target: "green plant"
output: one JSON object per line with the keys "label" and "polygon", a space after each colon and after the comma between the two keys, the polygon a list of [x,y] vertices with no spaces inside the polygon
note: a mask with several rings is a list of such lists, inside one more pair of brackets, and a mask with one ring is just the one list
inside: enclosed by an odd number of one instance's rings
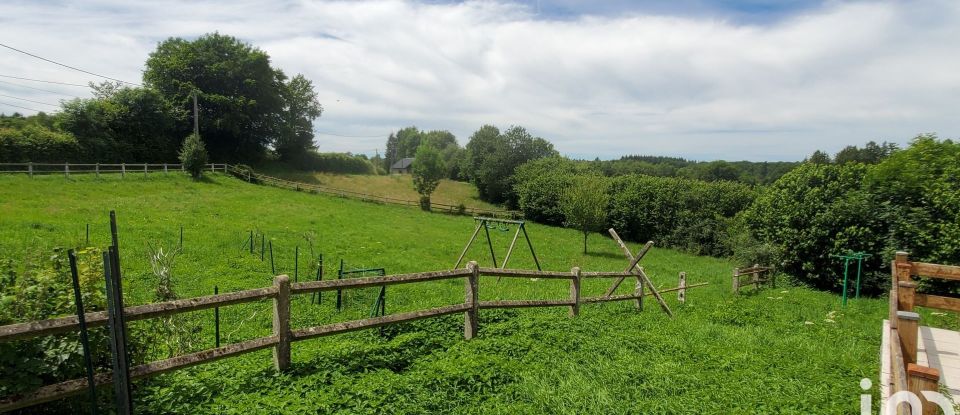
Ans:
{"label": "green plant", "polygon": [[205,146],[203,142],[198,134],[190,134],[184,141],[179,154],[179,158],[184,167],[191,175],[195,179],[199,179],[208,161],[208,155]]}
{"label": "green plant", "polygon": [[570,187],[565,190],[562,205],[566,226],[576,229],[583,233],[583,253],[587,254],[587,241],[589,233],[600,229],[605,223],[607,216],[607,206],[609,199],[606,182],[602,176],[580,176]]}
{"label": "green plant", "polygon": [[415,160],[412,166],[413,184],[415,189],[420,195],[420,205],[423,210],[430,211],[430,196],[436,189],[440,182],[446,175],[446,169],[439,152],[432,144],[426,143],[421,145],[417,150]]}

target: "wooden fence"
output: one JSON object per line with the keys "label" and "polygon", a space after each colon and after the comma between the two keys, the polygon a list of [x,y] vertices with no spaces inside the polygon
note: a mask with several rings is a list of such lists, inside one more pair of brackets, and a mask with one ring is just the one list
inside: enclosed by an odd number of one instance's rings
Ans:
{"label": "wooden fence", "polygon": [[[644,293],[639,282],[642,276],[629,272],[583,272],[575,267],[568,272],[538,271],[479,267],[473,260],[466,268],[428,272],[362,278],[291,283],[288,275],[275,276],[273,286],[221,294],[123,308],[126,321],[135,321],[267,299],[273,299],[273,330],[271,336],[257,338],[198,352],[144,364],[130,368],[129,379],[144,378],[183,368],[268,348],[273,348],[273,362],[276,370],[285,370],[290,366],[291,342],[433,317],[462,313],[464,317],[464,338],[468,340],[476,336],[478,328],[478,311],[482,309],[534,307],[568,307],[570,316],[577,316],[583,303],[636,300],[638,308]],[[318,292],[454,279],[464,278],[464,302],[452,305],[298,329],[290,329],[291,296]],[[567,279],[570,283],[570,297],[558,299],[478,301],[479,283],[482,276],[517,278]],[[83,393],[89,388],[87,379],[76,379],[42,387],[24,395],[0,398],[0,413]],[[77,315],[40,321],[0,326],[0,342],[12,341],[77,331],[81,328]],[[581,280],[591,278],[626,278],[631,276],[638,278],[637,289],[631,294],[581,298]],[[85,313],[86,328],[108,325],[108,312]],[[94,382],[98,387],[113,382],[112,373],[101,372],[94,375]],[[702,286],[707,283],[687,285],[683,283],[680,287],[660,291],[685,293],[686,289]],[[653,295],[656,291],[652,290],[645,295]]]}
{"label": "wooden fence", "polygon": [[[127,174],[146,174],[150,172],[158,172],[167,173],[171,171],[184,171],[183,164],[159,163],[121,163],[117,164],[101,163],[88,164],[80,163],[76,164],[68,163],[0,163],[0,173],[18,173],[31,175],[39,175],[62,174],[68,177],[72,174],[94,174],[98,175],[102,173],[120,173],[122,177]],[[219,172],[227,172],[228,164],[207,164],[205,170]]]}
{"label": "wooden fence", "polygon": [[[305,191],[361,200],[366,201],[387,204],[395,204],[414,207],[419,207],[419,201],[367,194],[348,190],[287,180],[254,172],[250,170],[227,164],[226,170],[238,177],[252,183],[256,182],[298,191]],[[523,217],[521,212],[508,210],[479,208],[453,205],[440,203],[431,201],[431,210],[457,214],[489,216],[499,218],[519,219]]]}
{"label": "wooden fence", "polygon": [[[937,391],[940,375],[938,370],[917,364],[917,357],[920,315],[913,311],[915,307],[925,307],[960,312],[960,299],[956,298],[916,293],[917,284],[912,277],[921,277],[948,280],[960,280],[960,267],[909,261],[907,253],[898,251],[891,266],[892,280],[892,288],[890,292],[889,327],[890,366],[891,372],[890,396],[901,391],[910,391],[917,395],[923,403],[923,415],[937,413],[937,405],[926,401],[920,392],[926,390]],[[902,414],[910,413],[902,404],[897,413]]]}

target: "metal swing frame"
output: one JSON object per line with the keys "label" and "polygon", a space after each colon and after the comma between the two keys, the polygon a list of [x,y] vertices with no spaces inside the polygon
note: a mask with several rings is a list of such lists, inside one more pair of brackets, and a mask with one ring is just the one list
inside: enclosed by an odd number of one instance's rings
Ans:
{"label": "metal swing frame", "polygon": [[[542,270],[532,244],[526,230],[524,221],[492,218],[486,217],[475,217],[473,218],[478,224],[455,264],[454,268],[459,268],[467,252],[479,234],[481,228],[485,229],[484,230],[494,268],[498,268],[502,269],[506,267],[514,248],[520,233],[522,232],[532,255],[538,270]],[[490,224],[501,225],[516,225],[517,229],[515,233],[502,263],[498,266],[489,231]]]}

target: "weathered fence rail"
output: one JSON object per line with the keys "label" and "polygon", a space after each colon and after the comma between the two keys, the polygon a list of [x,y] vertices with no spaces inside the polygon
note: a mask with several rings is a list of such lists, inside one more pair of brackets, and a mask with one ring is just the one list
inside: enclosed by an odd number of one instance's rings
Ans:
{"label": "weathered fence rail", "polygon": [[[429,272],[349,279],[291,283],[286,274],[275,277],[273,286],[208,296],[127,307],[122,311],[127,322],[269,299],[273,300],[273,334],[216,348],[132,367],[129,374],[130,379],[138,379],[221,359],[270,348],[274,350],[274,366],[279,370],[285,370],[290,364],[290,346],[292,342],[421,319],[464,313],[464,338],[469,340],[477,335],[478,325],[477,315],[479,309],[538,307],[569,307],[571,316],[579,315],[579,304],[634,299],[644,296],[642,290],[626,295],[580,298],[580,282],[582,278],[611,278],[633,276],[631,272],[581,272],[579,268],[573,268],[570,272],[538,271],[511,269],[481,268],[471,261],[467,268]],[[291,296],[316,292],[454,279],[464,279],[464,302],[440,307],[297,329],[289,328]],[[479,281],[481,276],[570,279],[570,297],[561,299],[478,301]],[[41,387],[27,394],[0,398],[0,413],[83,393],[89,388],[87,379],[76,379]],[[80,330],[77,317],[73,316],[4,326],[0,326],[0,342],[20,340]],[[85,313],[87,328],[107,325],[107,312]],[[99,387],[113,382],[113,374],[100,372],[94,376],[94,384]],[[695,284],[662,291],[684,290],[707,284]]]}
{"label": "weathered fence rail", "polygon": [[[419,207],[419,201],[369,194],[348,190],[288,180],[258,173],[231,165],[227,165],[226,171],[250,182],[256,182],[298,191],[306,191],[347,198],[352,198],[372,202],[387,204],[395,204],[413,207]],[[478,208],[465,206],[463,207],[431,201],[431,209],[445,212],[475,215],[484,215],[498,217],[519,218],[523,216],[521,212],[507,210]]]}
{"label": "weathered fence rail", "polygon": [[[0,173],[11,173],[32,175],[41,175],[62,174],[68,177],[72,174],[94,174],[119,173],[123,175],[129,174],[166,173],[173,171],[183,171],[185,167],[181,164],[162,163],[42,163],[0,163]],[[228,164],[207,164],[205,170],[219,172],[227,172]]]}
{"label": "weathered fence rail", "polygon": [[[918,284],[912,278],[917,277],[950,280],[960,280],[960,267],[909,261],[907,253],[898,251],[891,265],[892,284],[889,301],[889,345],[890,367],[889,396],[902,391],[910,391],[919,395],[920,391],[938,391],[939,370],[919,365],[917,358],[919,337],[920,317],[914,310],[917,306],[960,312],[960,298],[956,298],[916,293]],[[924,415],[937,413],[938,407],[921,396]],[[905,415],[910,411],[904,406],[899,406],[896,413]]]}

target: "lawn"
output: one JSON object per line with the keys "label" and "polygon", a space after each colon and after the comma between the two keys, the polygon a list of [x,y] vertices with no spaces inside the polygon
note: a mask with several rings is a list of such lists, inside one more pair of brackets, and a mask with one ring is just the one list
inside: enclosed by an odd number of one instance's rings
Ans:
{"label": "lawn", "polygon": [[[419,195],[414,189],[411,175],[407,174],[375,175],[358,175],[292,171],[285,169],[269,169],[262,172],[265,174],[286,179],[368,194],[378,196],[415,201],[419,199]],[[479,199],[477,188],[470,183],[443,179],[431,197],[432,202],[456,206],[462,203],[464,206],[482,209],[502,209],[497,206]]]}
{"label": "lawn", "polygon": [[[888,304],[883,299],[859,299],[841,309],[838,296],[787,285],[737,297],[730,293],[731,262],[693,255],[655,247],[641,263],[658,287],[675,287],[679,271],[686,271],[688,283],[710,282],[708,286],[688,291],[686,305],[678,305],[675,293],[665,295],[676,316],[669,319],[650,298],[641,313],[628,303],[583,304],[578,318],[568,318],[566,308],[481,310],[479,337],[462,341],[462,316],[452,316],[392,326],[381,336],[374,330],[293,343],[293,370],[279,375],[272,370],[270,351],[262,351],[136,382],[135,399],[138,413],[229,414],[290,413],[615,413],[716,413],[850,414],[859,412],[860,378],[868,377],[878,384],[880,325]],[[309,253],[323,253],[329,279],[342,259],[348,268],[385,267],[389,274],[451,268],[475,225],[471,218],[252,185],[221,174],[197,183],[177,174],[146,177],[46,177],[0,176],[0,258],[27,264],[58,246],[85,246],[86,224],[90,224],[90,246],[109,244],[108,211],[117,210],[127,305],[149,302],[155,284],[147,257],[148,244],[174,249],[183,226],[183,251],[172,270],[180,297],[211,294],[215,284],[223,292],[272,284],[269,255],[249,254],[249,231],[262,232],[272,244],[277,273],[294,274],[294,248],[300,246],[299,278],[313,278]],[[582,254],[582,239],[576,231],[531,224],[528,230],[544,269],[568,271],[576,265],[587,271],[622,270],[627,264],[613,241],[597,234],[590,237],[590,253]],[[387,313],[463,302],[463,282],[455,280],[389,287]],[[336,313],[328,295],[321,305],[310,304],[309,297],[296,298],[292,312],[294,328],[365,317],[369,313],[373,291],[349,296],[344,312]],[[484,278],[480,284],[480,299],[566,298],[569,288],[565,281]],[[270,303],[263,302],[222,308],[224,342],[233,342],[270,333]],[[212,311],[194,313],[208,323],[198,335],[213,347]],[[517,250],[509,266],[532,269],[534,262],[526,250]],[[491,230],[499,260],[513,233]],[[487,246],[476,243],[466,257],[490,265]],[[609,281],[584,282],[584,295],[602,294]]]}

